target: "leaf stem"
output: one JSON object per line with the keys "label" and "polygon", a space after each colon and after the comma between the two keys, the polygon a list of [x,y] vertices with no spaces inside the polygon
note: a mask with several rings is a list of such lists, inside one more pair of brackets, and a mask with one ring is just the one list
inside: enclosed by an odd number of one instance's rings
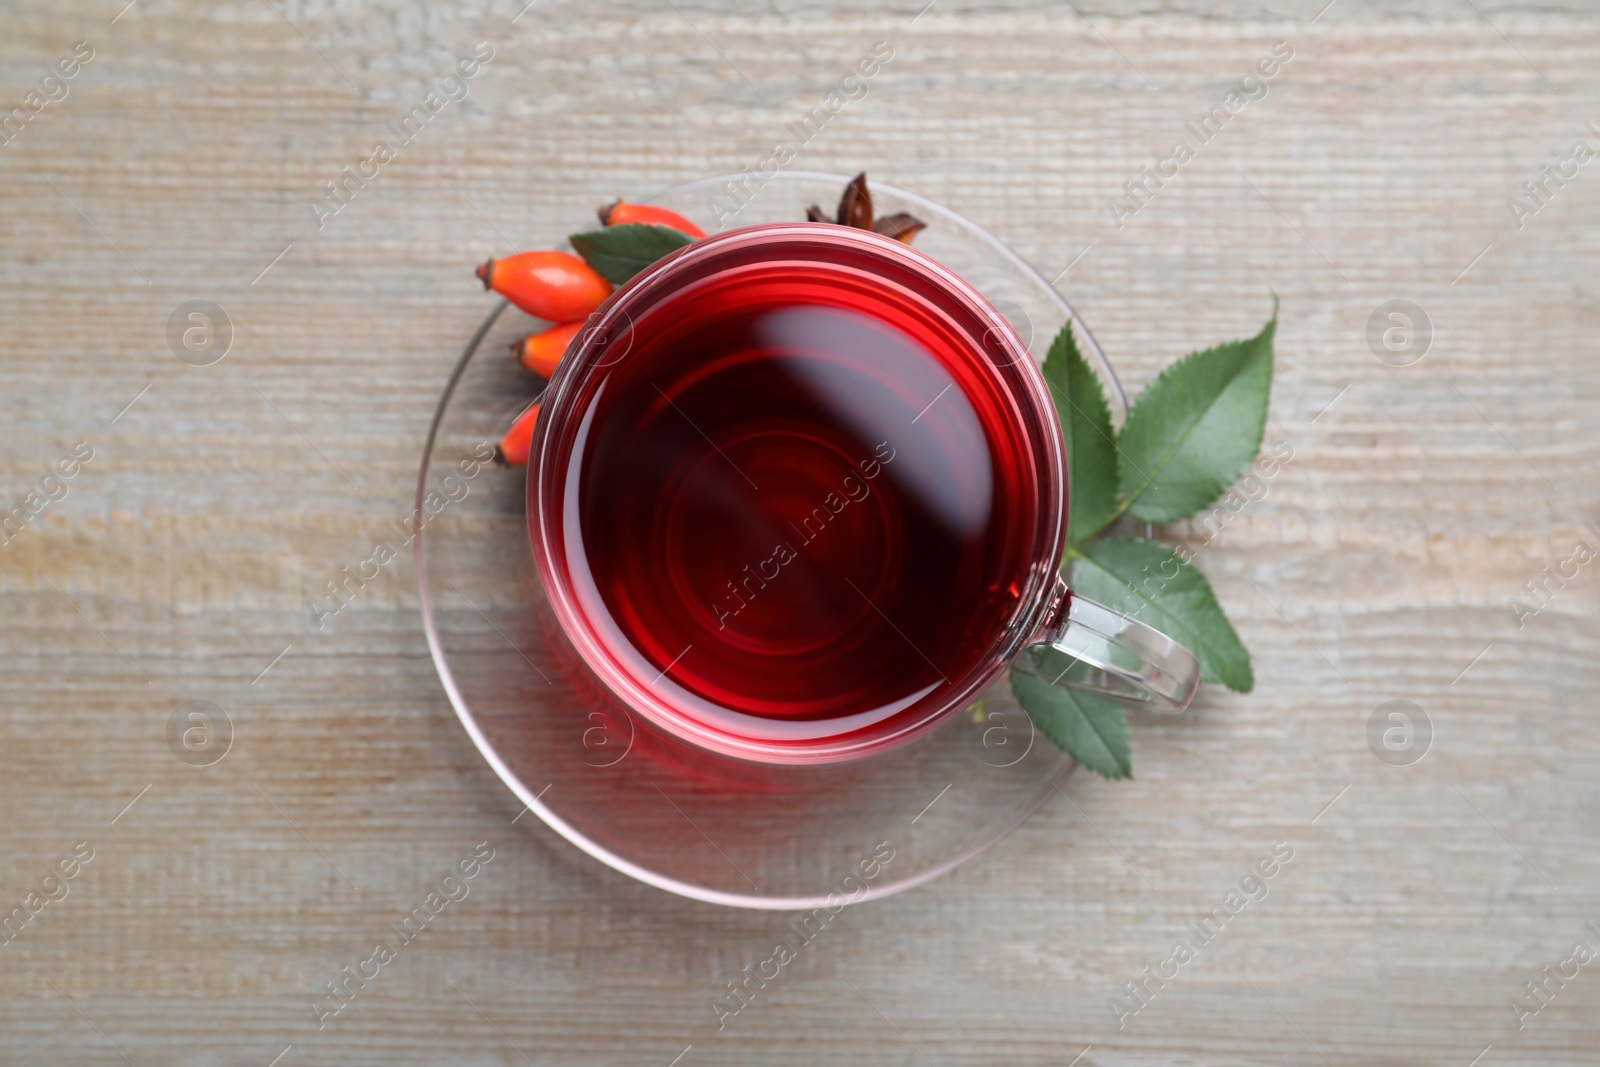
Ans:
{"label": "leaf stem", "polygon": [[1068,550],[1069,558],[1077,555],[1072,544],[1082,544],[1100,537],[1120,518],[1128,511],[1131,506],[1132,500],[1123,500],[1113,511],[1102,525],[1092,533],[1070,544]]}

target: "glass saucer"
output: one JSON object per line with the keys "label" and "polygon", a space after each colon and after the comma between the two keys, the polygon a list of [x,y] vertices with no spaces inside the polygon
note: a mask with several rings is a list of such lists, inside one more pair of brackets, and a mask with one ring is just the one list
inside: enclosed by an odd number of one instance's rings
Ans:
{"label": "glass saucer", "polygon": [[[545,386],[507,354],[511,342],[542,325],[501,301],[471,337],[443,392],[423,452],[416,507],[425,520],[414,541],[425,631],[442,683],[464,727],[488,763],[525,808],[592,857],[648,884],[698,900],[748,908],[804,910],[879,897],[918,885],[952,869],[1006,837],[1044,804],[1077,765],[1034,729],[1002,680],[982,700],[906,746],[868,760],[823,766],[783,767],[750,764],[710,754],[660,733],[621,705],[590,674],[554,621],[535,570],[524,511],[525,470],[504,470],[485,461],[505,427]],[[1062,324],[1074,319],[1081,348],[1101,379],[1117,422],[1126,413],[1125,395],[1098,344],[1052,285],[994,236],[941,206],[891,186],[871,184],[877,215],[907,210],[928,224],[914,244],[964,276],[1001,311],[1040,361]],[[849,177],[822,173],[780,173],[767,180],[748,173],[678,186],[650,199],[713,230],[804,218],[807,204],[832,210]]]}

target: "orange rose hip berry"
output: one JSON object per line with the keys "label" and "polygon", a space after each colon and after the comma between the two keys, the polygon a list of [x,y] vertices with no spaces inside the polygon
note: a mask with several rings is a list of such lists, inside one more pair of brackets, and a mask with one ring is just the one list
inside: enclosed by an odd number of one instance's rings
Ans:
{"label": "orange rose hip berry", "polygon": [[486,261],[475,272],[487,289],[492,289],[529,314],[553,323],[568,323],[584,319],[596,309],[612,291],[612,285],[578,256],[558,251],[534,251]]}

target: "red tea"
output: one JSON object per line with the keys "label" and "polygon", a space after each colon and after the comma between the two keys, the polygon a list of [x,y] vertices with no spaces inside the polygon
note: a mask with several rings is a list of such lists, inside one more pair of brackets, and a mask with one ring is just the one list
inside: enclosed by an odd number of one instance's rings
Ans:
{"label": "red tea", "polygon": [[759,719],[761,736],[800,739],[847,733],[948,702],[992,656],[1037,583],[1040,517],[1038,448],[994,358],[929,297],[841,265],[822,262],[758,262],[713,274],[646,310],[611,347],[621,353],[572,408],[566,443],[542,478],[555,564],[602,653],[676,712],[712,728],[744,733]]}

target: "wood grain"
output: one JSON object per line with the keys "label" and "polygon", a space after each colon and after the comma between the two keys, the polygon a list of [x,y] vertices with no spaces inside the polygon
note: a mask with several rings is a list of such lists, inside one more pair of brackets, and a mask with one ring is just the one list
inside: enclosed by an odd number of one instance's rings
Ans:
{"label": "wood grain", "polygon": [[[1402,4],[1320,3],[954,4],[861,11],[833,1],[646,5],[515,4],[182,3],[13,4],[0,51],[9,108],[81,39],[96,56],[1,152],[4,310],[0,504],[11,509],[81,440],[95,450],[65,495],[1,550],[1,910],[18,905],[80,840],[96,851],[69,889],[0,950],[0,1059],[5,1062],[611,1064],[1581,1064],[1600,1043],[1600,977],[1585,969],[1519,1030],[1506,1001],[1600,922],[1598,572],[1587,567],[1521,628],[1505,604],[1599,517],[1600,162],[1588,165],[1518,230],[1504,202],[1579,138],[1600,149],[1600,32],[1594,4]],[[709,1004],[731,975],[769,952],[782,918],[695,905],[628,881],[523,820],[458,726],[426,656],[409,562],[391,569],[321,633],[305,600],[407,509],[422,439],[453,354],[485,309],[467,271],[487,254],[551,242],[603,201],[752,164],[880,38],[896,57],[794,165],[871,174],[950,204],[1015,244],[1070,295],[1134,391],[1186,350],[1252,332],[1281,297],[1271,441],[1289,441],[1295,459],[1199,556],[1257,662],[1254,694],[1209,690],[1182,720],[1136,722],[1133,782],[1073,778],[1068,793],[993,852],[931,886],[848,913],[778,985],[721,1033]],[[475,888],[323,1031],[307,1004],[453,863],[487,839],[498,852]],[[1106,1004],[1280,839],[1296,856],[1256,903],[1120,1031]],[[1106,204],[1280,39],[1295,50],[1283,72],[1124,227]],[[321,230],[307,202],[481,40],[496,58]],[[1396,697],[1422,705],[1437,731],[1429,757],[1405,769],[1380,764],[1364,740],[1369,714]],[[187,767],[167,748],[167,717],[189,699],[215,700],[232,715],[235,747],[214,767]],[[190,367],[168,349],[168,316],[195,298],[225,307],[237,334],[221,363]],[[1424,307],[1435,336],[1421,363],[1392,368],[1367,348],[1368,316],[1395,297]]]}

